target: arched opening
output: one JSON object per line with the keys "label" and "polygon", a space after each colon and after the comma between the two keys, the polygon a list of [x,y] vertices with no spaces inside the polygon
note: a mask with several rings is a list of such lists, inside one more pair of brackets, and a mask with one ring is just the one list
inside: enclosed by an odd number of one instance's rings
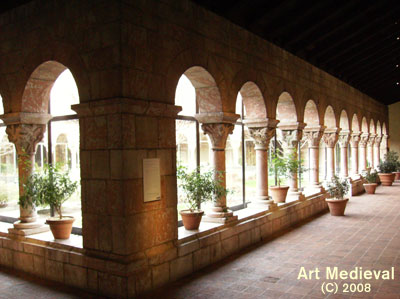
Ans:
{"label": "arched opening", "polygon": [[[13,144],[9,142],[8,137],[6,133],[6,127],[2,120],[0,120],[0,215],[5,216],[14,216],[15,212],[19,210],[18,201],[19,196],[18,191],[18,171],[15,148]],[[0,95],[0,115],[4,114],[4,110],[2,98]]]}
{"label": "arched opening", "polygon": [[373,119],[371,119],[370,122],[369,130],[370,134],[376,134],[375,124]]}
{"label": "arched opening", "polygon": [[[80,183],[79,134],[79,122],[76,113],[71,109],[71,105],[79,104],[79,94],[76,82],[70,70],[65,66],[55,61],[44,62],[34,70],[27,82],[22,98],[22,112],[49,113],[52,117],[49,121],[42,141],[37,144],[35,156],[35,171],[42,171],[43,167],[45,163],[54,164],[58,163],[62,164],[62,171],[67,171],[71,179]],[[70,215],[75,217],[74,227],[82,228],[82,217],[80,188],[63,204],[63,213]],[[47,218],[50,213],[48,209],[37,211],[40,218]]]}
{"label": "arched opening", "polygon": [[293,98],[292,97],[288,92],[283,92],[279,97],[277,105],[277,118],[280,122],[280,124],[287,124],[296,123],[297,121],[297,114],[296,109]]}
{"label": "arched opening", "polygon": [[339,154],[339,148],[337,142],[337,126],[335,113],[332,106],[329,105],[325,110],[324,117],[324,124],[326,128],[323,140],[321,140],[321,147],[324,146],[323,155],[323,159],[320,159],[325,162],[323,167],[324,169],[324,178],[329,181],[332,177],[337,171],[338,165],[337,159],[334,158]]}
{"label": "arched opening", "polygon": [[368,125],[365,115],[362,119],[362,128],[361,126],[362,133],[368,134],[369,132]]}
{"label": "arched opening", "polygon": [[[311,156],[313,149],[310,148],[307,139],[303,138],[301,142],[300,149],[300,158],[304,160],[304,164],[306,168],[311,170],[302,175],[301,186],[307,187],[311,181],[319,181],[323,178],[324,170],[324,164],[319,157],[322,151],[319,149],[314,149],[319,152],[314,154],[319,158],[318,163],[314,168],[318,166],[318,170],[314,175],[313,172],[311,162]],[[305,130],[317,131],[321,130],[320,125],[320,121],[317,106],[314,101],[311,99],[306,102],[304,113],[304,121],[306,124]],[[312,175],[317,176],[317,178],[312,177]]]}
{"label": "arched opening", "polygon": [[380,156],[382,160],[383,160],[388,150],[387,136],[387,132],[386,125],[384,122],[382,125],[382,138],[380,150],[381,150]]}
{"label": "arched opening", "polygon": [[[214,79],[208,71],[199,66],[194,66],[185,71],[180,78],[177,85],[175,93],[175,105],[182,107],[182,111],[178,114],[175,124],[176,131],[177,165],[186,166],[190,171],[201,166],[203,170],[211,167],[211,147],[209,139],[203,132],[198,121],[194,117],[197,113],[221,111],[222,107],[219,90]],[[181,218],[179,211],[188,208],[185,202],[183,192],[178,188],[178,200],[177,205],[179,226]],[[202,207],[203,209],[213,203],[208,203]]]}
{"label": "arched opening", "polygon": [[340,135],[341,135],[336,147],[337,147],[336,171],[344,176],[348,176],[349,170],[351,171],[351,158],[350,141],[349,143],[350,135],[350,122],[346,110],[342,110],[340,116],[339,121],[339,125],[341,130]]}
{"label": "arched opening", "polygon": [[361,132],[360,131],[360,128],[358,118],[356,114],[354,114],[352,118],[352,123],[351,128],[352,132],[357,133]]}
{"label": "arched opening", "polygon": [[[277,152],[281,152],[287,155],[291,154],[292,150],[294,150],[298,156],[299,143],[292,148],[292,144],[289,148],[284,140],[283,133],[284,130],[292,125],[293,130],[297,129],[298,122],[297,113],[294,101],[291,95],[287,92],[283,92],[279,97],[277,104],[276,110],[277,120],[279,120],[278,130],[281,130],[277,133],[280,137],[276,139],[274,146],[274,150]],[[289,180],[285,177],[281,182],[281,184],[289,184]],[[275,177],[274,185],[276,185],[277,181]],[[289,131],[293,131],[290,128]],[[297,177],[294,179],[297,180]],[[289,143],[293,144],[292,142]]]}

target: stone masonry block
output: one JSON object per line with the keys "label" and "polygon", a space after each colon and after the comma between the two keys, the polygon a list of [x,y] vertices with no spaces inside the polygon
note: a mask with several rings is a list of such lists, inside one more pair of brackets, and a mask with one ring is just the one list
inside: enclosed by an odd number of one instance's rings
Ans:
{"label": "stone masonry block", "polygon": [[193,253],[193,263],[194,271],[196,271],[205,267],[210,264],[211,260],[210,255],[210,246],[208,246],[198,250]]}
{"label": "stone masonry block", "polygon": [[178,258],[170,262],[170,269],[171,281],[174,281],[189,274],[193,272],[193,256],[192,254],[188,254],[188,255],[181,257]]}
{"label": "stone masonry block", "polygon": [[161,286],[165,284],[169,281],[170,277],[170,266],[168,262],[166,263],[165,263],[155,266],[152,267],[152,278],[153,288],[156,288]]}
{"label": "stone masonry block", "polygon": [[31,273],[35,272],[33,270],[33,256],[34,255],[21,252],[19,252],[15,251],[13,254],[13,266],[17,269],[26,272]]}
{"label": "stone masonry block", "polygon": [[83,289],[87,287],[87,268],[82,267],[68,264],[64,264],[64,281],[67,285],[71,285]]}
{"label": "stone masonry block", "polygon": [[239,239],[238,235],[235,235],[231,237],[223,240],[221,242],[221,254],[223,258],[228,256],[236,252],[239,248]]}
{"label": "stone masonry block", "polygon": [[91,154],[91,177],[95,179],[106,179],[110,177],[110,161],[109,152],[107,151],[92,151]]}
{"label": "stone masonry block", "polygon": [[10,249],[4,248],[0,248],[0,264],[3,265],[10,267],[12,267],[13,263],[13,251]]}
{"label": "stone masonry block", "polygon": [[143,159],[147,157],[147,154],[145,150],[124,150],[122,153],[122,157],[124,162],[123,165],[123,177],[127,179],[143,178]]}
{"label": "stone masonry block", "polygon": [[45,275],[47,279],[60,282],[63,283],[64,281],[64,274],[63,263],[47,259],[45,261],[45,269],[46,273]]}
{"label": "stone masonry block", "polygon": [[180,257],[188,254],[198,249],[199,249],[199,242],[197,239],[186,243],[181,244],[178,248],[178,256],[180,256]]}
{"label": "stone masonry block", "polygon": [[46,277],[45,276],[45,260],[43,256],[39,256],[33,255],[33,273],[38,276],[42,278]]}
{"label": "stone masonry block", "polygon": [[144,148],[158,148],[158,123],[157,118],[140,116],[137,115],[135,125],[135,134],[136,132],[135,138],[137,147]]}

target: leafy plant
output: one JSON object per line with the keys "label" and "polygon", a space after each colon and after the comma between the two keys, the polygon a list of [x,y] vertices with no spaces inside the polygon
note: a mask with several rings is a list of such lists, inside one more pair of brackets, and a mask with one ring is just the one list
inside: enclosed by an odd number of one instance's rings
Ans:
{"label": "leafy plant", "polygon": [[392,151],[388,151],[384,158],[384,161],[380,161],[379,165],[378,166],[380,173],[390,173],[394,172],[398,169],[400,168],[399,156],[396,152]]}
{"label": "leafy plant", "polygon": [[0,206],[3,205],[4,205],[8,202],[8,198],[7,194],[1,193],[0,194]]}
{"label": "leafy plant", "polygon": [[185,201],[189,206],[190,211],[192,212],[200,209],[200,205],[204,202],[213,200],[225,195],[230,191],[222,186],[223,173],[219,173],[218,176],[219,179],[215,180],[214,171],[210,170],[201,172],[199,167],[192,171],[188,171],[187,167],[179,166],[177,170],[178,185],[186,195]]}
{"label": "leafy plant", "polygon": [[375,171],[371,172],[370,170],[368,171],[367,171],[363,173],[363,177],[366,179],[367,183],[371,184],[373,183],[377,183],[378,179],[378,173]]}
{"label": "leafy plant", "polygon": [[342,200],[344,196],[349,190],[350,185],[346,179],[341,180],[336,174],[328,184],[327,189],[328,187],[327,191],[331,197],[338,200]]}
{"label": "leafy plant", "polygon": [[29,177],[24,185],[24,194],[19,199],[19,204],[24,207],[26,207],[33,204],[41,206],[49,206],[54,207],[61,220],[62,218],[62,204],[74,193],[77,188],[78,184],[70,179],[67,172],[62,172],[59,165],[55,166],[51,165],[44,165],[42,172],[34,173]]}
{"label": "leafy plant", "polygon": [[297,158],[296,150],[294,148],[287,157],[282,152],[282,151],[277,149],[276,153],[272,154],[272,162],[270,165],[270,171],[276,173],[278,186],[280,187],[281,181],[283,177],[291,178],[293,174],[297,173],[298,174],[305,172],[306,170],[302,165],[304,161]]}

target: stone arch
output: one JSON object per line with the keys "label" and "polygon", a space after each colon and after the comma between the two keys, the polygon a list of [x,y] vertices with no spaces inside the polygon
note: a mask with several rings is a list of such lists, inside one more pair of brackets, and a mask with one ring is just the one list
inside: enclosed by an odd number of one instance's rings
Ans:
{"label": "stone arch", "polygon": [[340,120],[339,124],[341,129],[344,130],[348,130],[350,129],[348,115],[346,111],[346,110],[343,109],[341,112],[340,116]]}
{"label": "stone arch", "polygon": [[304,109],[304,122],[308,125],[306,126],[311,126],[320,125],[320,121],[319,117],[318,110],[316,103],[311,99],[307,101],[307,102]]}
{"label": "stone arch", "polygon": [[258,86],[252,81],[247,81],[242,87],[239,91],[242,97],[244,106],[246,110],[246,119],[263,119],[267,118],[267,110],[263,96]]}
{"label": "stone arch", "polygon": [[382,135],[387,135],[387,131],[385,122],[383,122],[382,129]]}
{"label": "stone arch", "polygon": [[354,113],[353,116],[351,126],[351,130],[356,133],[360,132],[360,127],[358,117],[356,113]]}
{"label": "stone arch", "polygon": [[189,49],[182,52],[171,61],[168,67],[166,79],[166,95],[168,103],[174,103],[177,84],[182,74],[186,75],[196,89],[196,97],[198,92],[200,97],[203,98],[208,95],[212,98],[206,102],[216,101],[213,105],[213,107],[209,107],[205,110],[203,109],[207,107],[201,107],[203,111],[212,112],[220,112],[225,111],[224,108],[229,107],[234,113],[234,104],[232,108],[227,101],[228,95],[227,97],[228,88],[226,88],[226,82],[222,73],[221,69],[211,56],[198,49]]}
{"label": "stone arch", "polygon": [[28,80],[22,96],[21,111],[24,112],[28,112],[47,113],[50,99],[50,92],[55,82],[61,73],[65,71],[67,67],[55,61],[49,61],[43,63],[35,69]]}
{"label": "stone arch", "polygon": [[280,122],[280,124],[293,123],[297,123],[298,120],[296,107],[294,101],[292,97],[287,91],[281,93],[279,97],[278,102],[276,108],[276,112],[277,118]]}
{"label": "stone arch", "polygon": [[196,97],[196,101],[198,105],[200,113],[209,112],[218,112],[222,111],[221,95],[217,86],[216,82],[211,74],[207,70],[202,67],[198,66],[193,66],[188,69],[183,73],[189,80],[195,89]]}
{"label": "stone arch", "polygon": [[324,125],[328,128],[335,128],[337,127],[335,114],[334,110],[331,105],[328,105],[325,111],[324,116]]}
{"label": "stone arch", "polygon": [[362,119],[362,125],[361,129],[363,133],[368,133],[369,131],[367,120],[365,116]]}
{"label": "stone arch", "polygon": [[[53,42],[44,43],[39,47],[35,48],[26,56],[24,64],[25,65],[24,72],[16,84],[15,90],[12,94],[10,98],[12,106],[5,106],[5,113],[13,112],[26,111],[26,108],[23,107],[23,101],[26,105],[27,98],[23,99],[31,92],[37,94],[47,95],[45,91],[49,89],[48,83],[42,82],[42,86],[38,86],[38,90],[28,90],[32,84],[39,81],[54,80],[54,74],[63,66],[64,70],[68,68],[73,75],[76,84],[78,88],[80,102],[85,102],[93,97],[90,84],[84,63],[75,48],[65,43],[51,41]],[[43,71],[49,70],[52,69],[51,73],[46,75]]]}
{"label": "stone arch", "polygon": [[369,128],[370,135],[371,134],[376,134],[375,125],[374,121],[371,117]]}
{"label": "stone arch", "polygon": [[382,130],[381,125],[379,120],[377,121],[376,130],[376,134],[379,136],[383,135],[382,134]]}

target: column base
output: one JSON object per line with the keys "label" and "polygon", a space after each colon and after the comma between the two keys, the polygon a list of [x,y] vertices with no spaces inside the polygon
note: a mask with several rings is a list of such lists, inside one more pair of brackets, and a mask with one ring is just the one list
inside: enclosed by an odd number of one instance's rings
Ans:
{"label": "column base", "polygon": [[289,190],[287,197],[292,199],[293,200],[298,200],[302,201],[306,199],[305,198],[304,194],[300,191],[292,191],[292,192]]}
{"label": "column base", "polygon": [[14,223],[14,228],[9,228],[8,230],[10,235],[11,234],[21,236],[26,236],[40,233],[49,231],[50,230],[48,225],[44,225],[43,223],[33,222],[26,223],[24,222],[18,221]]}
{"label": "column base", "polygon": [[251,209],[256,209],[268,211],[273,211],[277,209],[278,209],[278,207],[276,203],[270,198],[272,197],[262,196],[264,197],[259,197],[253,200],[247,207]]}
{"label": "column base", "polygon": [[225,208],[225,209],[221,207],[213,207],[204,217],[203,215],[202,221],[206,222],[219,223],[226,223],[230,222],[235,221],[239,218],[238,217],[233,215],[233,212]]}
{"label": "column base", "polygon": [[311,185],[306,187],[307,191],[320,193],[325,192],[325,188],[321,185],[323,184],[317,184],[315,185]]}

